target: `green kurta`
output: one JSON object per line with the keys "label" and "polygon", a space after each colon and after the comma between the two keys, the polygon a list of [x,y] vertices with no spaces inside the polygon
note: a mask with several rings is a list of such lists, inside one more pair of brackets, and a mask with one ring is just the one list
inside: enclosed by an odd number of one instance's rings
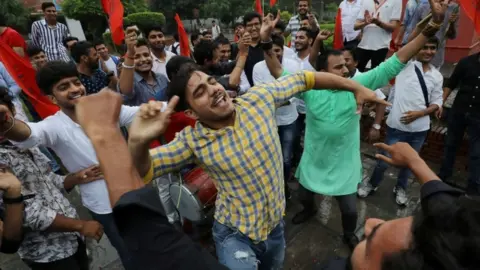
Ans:
{"label": "green kurta", "polygon": [[[335,196],[351,194],[357,192],[357,186],[362,178],[362,167],[360,149],[360,115],[356,113],[356,101],[353,93],[344,91],[325,90],[321,91],[307,91],[298,96],[305,101],[307,110],[306,115],[305,145],[300,164],[297,170],[296,175],[302,185],[307,189],[320,194]],[[394,55],[371,71],[357,75],[353,79],[366,87],[374,90],[384,86],[402,70],[405,65],[399,61],[398,56]]]}

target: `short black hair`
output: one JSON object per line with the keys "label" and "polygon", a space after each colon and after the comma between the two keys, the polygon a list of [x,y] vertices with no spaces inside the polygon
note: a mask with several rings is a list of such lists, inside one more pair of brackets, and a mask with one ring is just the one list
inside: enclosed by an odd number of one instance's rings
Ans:
{"label": "short black hair", "polygon": [[139,47],[145,46],[149,48],[150,50],[150,47],[146,39],[145,38],[141,38],[137,40],[137,44],[134,46],[138,48]]}
{"label": "short black hair", "polygon": [[71,51],[71,55],[74,60],[76,63],[80,63],[82,55],[83,56],[88,56],[90,51],[90,49],[95,49],[95,48],[92,43],[91,43],[87,41],[80,41],[78,42],[72,46]]}
{"label": "short black hair", "polygon": [[100,39],[93,42],[95,43],[93,43],[95,50],[97,46],[104,45],[106,46],[106,43],[102,40]]}
{"label": "short black hair", "polygon": [[190,36],[190,40],[193,45],[193,42],[197,40],[199,38],[200,34],[201,33],[199,33],[195,32],[197,33],[192,33]]}
{"label": "short black hair", "polygon": [[219,47],[217,46],[224,45],[230,45],[230,41],[226,38],[224,36],[221,36],[217,37],[214,41],[216,49],[217,48]]}
{"label": "short black hair", "polygon": [[27,53],[28,57],[32,57],[42,52],[46,53],[45,52],[41,47],[40,47],[32,44],[27,47]]}
{"label": "short black hair", "polygon": [[317,71],[326,70],[328,69],[328,60],[329,56],[341,56],[343,55],[342,51],[336,50],[326,50],[326,51],[318,56],[316,62],[316,69]]}
{"label": "short black hair", "polygon": [[54,7],[56,8],[55,4],[52,2],[43,2],[41,5],[42,12],[43,10],[44,12],[47,8]]}
{"label": "short black hair", "polygon": [[276,24],[274,28],[276,29],[280,29],[282,33],[284,32],[286,28],[286,24],[283,21],[279,20]]}
{"label": "short black hair", "polygon": [[358,61],[356,50],[356,48],[354,47],[348,46],[341,49],[342,52],[348,51],[352,56],[352,60],[356,62]]}
{"label": "short black hair", "polygon": [[64,47],[68,49],[67,43],[71,41],[77,41],[78,43],[79,39],[77,37],[71,36],[69,36],[65,38],[62,42],[62,43],[64,46]]}
{"label": "short black hair", "polygon": [[234,31],[238,26],[240,26],[244,27],[244,24],[241,22],[235,22],[234,26],[233,27]]}
{"label": "short black hair", "polygon": [[439,44],[439,40],[436,36],[432,36],[431,38],[430,36],[425,44],[435,44],[438,49]]}
{"label": "short black hair", "polygon": [[78,77],[79,75],[75,65],[61,61],[52,61],[46,63],[43,67],[38,70],[36,74],[36,80],[37,84],[41,90],[45,95],[52,95],[53,91],[53,86],[63,79],[71,77]]}
{"label": "short black hair", "polygon": [[194,48],[194,53],[193,51],[194,58],[197,64],[203,66],[205,63],[205,61],[209,61],[213,60],[214,55],[214,51],[216,47],[214,43],[212,41],[206,40],[201,40]]}
{"label": "short black hair", "polygon": [[308,28],[304,27],[300,27],[298,31],[297,32],[303,31],[306,32],[307,38],[315,39],[316,38],[314,32]]}
{"label": "short black hair", "polygon": [[213,20],[212,19],[212,23],[215,23],[217,21]]}
{"label": "short black hair", "polygon": [[212,31],[211,30],[207,30],[203,32],[200,34],[205,35],[209,34],[212,35]]}
{"label": "short black hair", "polygon": [[3,86],[0,86],[0,104],[2,104],[8,107],[8,108],[12,113],[14,110],[13,97],[10,92],[8,88]]}
{"label": "short black hair", "polygon": [[284,38],[278,35],[274,34],[271,37],[273,44],[279,46],[283,51],[284,43]]}
{"label": "short black hair", "polygon": [[173,78],[181,68],[184,64],[191,63],[195,64],[194,63],[196,62],[192,59],[188,57],[177,55],[179,56],[174,56],[167,62],[166,66],[166,70],[167,76],[169,80],[172,80]]}
{"label": "short black hair", "polygon": [[201,71],[200,67],[194,63],[184,63],[180,68],[173,77],[168,87],[167,91],[167,95],[169,100],[174,96],[178,96],[179,100],[177,105],[175,109],[177,111],[183,111],[189,108],[188,102],[186,100],[186,95],[188,82],[194,72]]}
{"label": "short black hair", "polygon": [[149,39],[148,38],[148,37],[151,31],[158,31],[164,34],[165,36],[165,33],[161,25],[153,25],[145,27],[144,26],[143,32],[145,36],[145,38]]}
{"label": "short black hair", "polygon": [[247,23],[251,21],[256,18],[258,18],[260,23],[262,23],[262,17],[259,13],[255,12],[249,12],[245,14],[243,18],[243,24],[245,28],[247,24]]}

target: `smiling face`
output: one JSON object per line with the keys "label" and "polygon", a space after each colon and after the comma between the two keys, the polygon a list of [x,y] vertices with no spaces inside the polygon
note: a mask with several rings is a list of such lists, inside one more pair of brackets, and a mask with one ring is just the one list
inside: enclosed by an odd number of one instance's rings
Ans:
{"label": "smiling face", "polygon": [[230,60],[231,52],[231,46],[228,44],[219,44],[216,50],[218,55],[219,61],[222,62],[227,62]]}
{"label": "smiling face", "polygon": [[304,31],[299,31],[296,33],[295,42],[295,48],[297,52],[302,51],[303,51],[309,48],[310,44],[312,43],[312,39],[308,38],[307,33]]}
{"label": "smiling face", "polygon": [[106,46],[104,45],[106,44],[100,44],[96,46],[97,54],[98,52],[99,56],[105,59],[106,58],[109,56],[109,52]]}
{"label": "smiling face", "polygon": [[55,104],[57,104],[62,110],[66,109],[67,110],[74,110],[75,106],[78,101],[78,99],[86,95],[85,88],[78,77],[77,76],[65,78],[53,85],[52,91],[52,95],[49,95],[50,100]]}
{"label": "smiling face", "polygon": [[308,13],[309,9],[309,2],[307,1],[299,1],[298,3],[297,10],[300,15],[306,15]]}
{"label": "smiling face", "polygon": [[140,47],[135,47],[135,54],[134,59],[135,71],[139,72],[140,73],[146,73],[151,71],[152,67],[152,61],[153,61],[150,50],[147,46],[138,46]]}
{"label": "smiling face", "polygon": [[416,60],[422,63],[430,63],[435,55],[437,51],[437,44],[435,43],[428,43],[423,46],[423,48],[417,53],[416,58]]}
{"label": "smiling face", "polygon": [[345,62],[345,64],[350,74],[355,74],[353,73],[357,71],[356,70],[358,62],[354,60],[352,55],[350,51],[346,50],[343,51],[343,55]]}
{"label": "smiling face", "polygon": [[381,270],[382,259],[386,256],[409,248],[412,238],[411,230],[413,221],[413,217],[407,217],[388,221],[377,219],[367,219],[365,226],[365,239],[357,245],[352,254],[351,261],[353,270]]}
{"label": "smiling face", "polygon": [[208,124],[209,123],[220,121],[225,121],[234,116],[234,105],[232,100],[229,96],[224,87],[215,80],[215,78],[199,71],[195,71],[190,77],[188,81],[185,97],[189,107],[185,112],[185,113],[192,118]]}
{"label": "smiling face", "polygon": [[49,21],[56,21],[57,15],[57,11],[55,7],[53,6],[46,8],[43,12],[46,20]]}
{"label": "smiling face", "polygon": [[164,50],[166,42],[165,36],[164,36],[163,32],[155,30],[151,30],[153,31],[150,31],[147,38],[148,38],[148,42],[150,46],[153,50],[158,51]]}
{"label": "smiling face", "polygon": [[260,20],[258,17],[256,17],[246,23],[246,26],[245,31],[249,32],[253,40],[257,40],[260,36],[261,21]]}
{"label": "smiling face", "polygon": [[32,63],[32,65],[38,69],[42,68],[47,62],[47,58],[44,52],[42,51],[37,54],[30,57],[30,59]]}

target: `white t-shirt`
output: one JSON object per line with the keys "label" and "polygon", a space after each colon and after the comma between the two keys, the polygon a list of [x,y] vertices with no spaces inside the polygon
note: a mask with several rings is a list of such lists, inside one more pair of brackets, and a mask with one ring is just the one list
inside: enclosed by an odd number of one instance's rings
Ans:
{"label": "white t-shirt", "polygon": [[116,77],[117,75],[118,77],[117,70],[117,66],[113,60],[112,57],[108,57],[110,58],[106,61],[104,61],[106,66],[107,67],[109,71],[113,71]]}
{"label": "white t-shirt", "polygon": [[[402,9],[402,0],[386,0],[376,11],[374,0],[364,0],[363,3],[362,8],[358,15],[357,20],[364,21],[365,10],[368,10],[372,17],[377,17],[379,14],[379,19],[383,22],[389,22],[393,20],[401,21]],[[364,27],[363,32],[362,39],[358,46],[359,48],[367,50],[377,50],[386,48],[390,48],[389,47],[391,41],[392,33],[385,30],[374,24],[370,24]]]}
{"label": "white t-shirt", "polygon": [[295,59],[296,54],[294,50],[286,46],[284,46],[283,56],[284,58]]}
{"label": "white t-shirt", "polygon": [[164,75],[168,78],[166,71],[166,65],[170,59],[174,56],[176,56],[175,54],[167,50],[165,50],[166,56],[165,61],[163,61],[156,57],[153,53],[153,51],[151,54],[153,62],[152,65],[152,71],[155,73],[159,73]]}
{"label": "white t-shirt", "polygon": [[[69,172],[74,173],[94,165],[99,164],[93,145],[81,127],[63,112],[60,111],[55,114],[46,118],[42,121],[35,123],[27,123],[31,130],[31,134],[29,138],[22,142],[11,142],[23,149],[34,147],[41,145],[51,148],[58,156]],[[85,184],[79,185],[83,205],[91,211],[98,214],[108,214],[112,212],[108,191],[104,180],[98,180]],[[131,124],[139,107],[122,106],[119,118],[119,126],[127,126]]]}
{"label": "white t-shirt", "polygon": [[[295,54],[294,60],[298,63],[300,64],[300,70],[314,71],[315,72],[316,71],[314,67],[310,64],[309,59],[309,55],[302,59],[298,57],[298,54]],[[297,107],[298,112],[302,114],[306,114],[306,106],[304,101],[300,99],[295,99],[295,100]]]}
{"label": "white t-shirt", "polygon": [[[283,106],[276,109],[276,121],[278,126],[290,125],[298,118],[298,114],[295,103],[293,98],[292,98],[289,105]],[[259,62],[254,66],[252,80],[253,78],[254,85],[258,85],[268,83],[274,81],[275,79],[271,74],[266,64],[265,60]],[[291,74],[293,74],[301,70],[298,62],[284,57],[282,61],[282,66],[284,70]]]}

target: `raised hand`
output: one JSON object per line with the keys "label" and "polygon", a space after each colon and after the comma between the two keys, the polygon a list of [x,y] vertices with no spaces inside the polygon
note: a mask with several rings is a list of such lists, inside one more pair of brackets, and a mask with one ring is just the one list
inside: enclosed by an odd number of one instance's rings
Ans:
{"label": "raised hand", "polygon": [[389,157],[382,154],[376,154],[376,158],[384,161],[394,166],[401,167],[407,167],[413,165],[417,161],[421,159],[418,153],[407,143],[399,142],[392,145],[388,145],[383,143],[378,143],[374,144],[374,146],[388,153]]}
{"label": "raised hand", "polygon": [[260,31],[260,36],[262,41],[269,41],[274,28],[277,23],[280,19],[280,11],[278,11],[275,19],[273,19],[273,15],[270,13],[265,16],[264,16],[262,24]]}
{"label": "raised hand", "polygon": [[321,30],[317,36],[316,39],[319,40],[326,40],[334,34],[328,30]]}
{"label": "raised hand", "polygon": [[127,54],[128,54],[132,57],[134,56],[135,52],[135,47],[137,43],[138,36],[136,32],[135,31],[131,31],[125,35],[125,43],[127,47]]}
{"label": "raised hand", "polygon": [[249,46],[251,45],[252,41],[251,36],[249,32],[244,32],[242,36],[238,42],[238,46],[240,54],[241,53],[248,53]]}
{"label": "raised hand", "polygon": [[368,10],[365,10],[364,16],[364,20],[367,25],[372,23],[372,17]]}
{"label": "raised hand", "polygon": [[434,23],[438,24],[442,24],[444,20],[446,11],[448,7],[448,4],[449,0],[429,0],[429,1],[431,8],[432,19]]}
{"label": "raised hand", "polygon": [[149,101],[148,103],[142,104],[130,127],[129,132],[130,140],[137,142],[149,142],[157,138],[163,134],[167,128],[170,122],[170,118],[179,100],[178,96],[173,96],[170,100],[165,110],[162,111],[164,104],[163,102],[153,101]]}

